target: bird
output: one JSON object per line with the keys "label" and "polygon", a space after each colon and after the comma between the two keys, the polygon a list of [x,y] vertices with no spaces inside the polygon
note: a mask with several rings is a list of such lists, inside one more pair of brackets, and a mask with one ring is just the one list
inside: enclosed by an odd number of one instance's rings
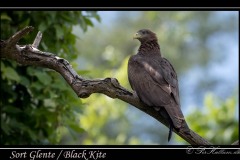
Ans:
{"label": "bird", "polygon": [[167,59],[163,57],[160,51],[160,46],[158,42],[158,39],[155,33],[148,29],[140,29],[132,38],[140,41],[140,46],[136,55],[131,55],[128,61],[128,79],[131,87],[136,93],[140,100],[149,107],[154,107],[155,111],[159,113],[169,125],[168,143],[170,141],[172,134],[173,128],[178,131],[181,129],[184,133],[190,134],[190,130],[186,122],[183,114],[181,110],[180,100],[179,95],[179,91],[177,75],[171,63]]}

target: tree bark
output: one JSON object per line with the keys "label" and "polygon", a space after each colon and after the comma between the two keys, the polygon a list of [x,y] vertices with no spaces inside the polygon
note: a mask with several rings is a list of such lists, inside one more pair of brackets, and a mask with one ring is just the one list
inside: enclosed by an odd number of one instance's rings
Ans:
{"label": "tree bark", "polygon": [[[58,57],[51,53],[41,51],[37,49],[39,44],[41,40],[42,34],[39,32],[34,41],[33,45],[24,45],[20,46],[16,44],[21,38],[34,29],[30,26],[23,29],[15,34],[6,41],[1,40],[0,44],[1,48],[0,58],[6,59],[13,60],[23,65],[32,65],[52,69],[61,74],[69,85],[80,98],[85,98],[89,97],[92,93],[100,93],[112,98],[117,98],[121,100],[134,106],[144,112],[153,117],[161,123],[168,127],[167,123],[154,109],[143,104],[138,97],[135,92],[127,90],[119,84],[118,80],[114,78],[96,79],[86,79],[77,74],[75,70],[71,66],[67,60]],[[173,131],[185,140],[192,145],[211,145],[211,143],[206,140],[193,131],[191,129],[190,135],[187,135],[181,132]]]}

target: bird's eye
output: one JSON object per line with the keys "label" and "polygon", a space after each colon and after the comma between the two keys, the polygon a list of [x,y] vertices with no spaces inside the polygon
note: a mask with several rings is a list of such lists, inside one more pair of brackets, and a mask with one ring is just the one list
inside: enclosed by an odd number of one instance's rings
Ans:
{"label": "bird's eye", "polygon": [[145,32],[147,31],[142,31],[143,34],[147,33]]}

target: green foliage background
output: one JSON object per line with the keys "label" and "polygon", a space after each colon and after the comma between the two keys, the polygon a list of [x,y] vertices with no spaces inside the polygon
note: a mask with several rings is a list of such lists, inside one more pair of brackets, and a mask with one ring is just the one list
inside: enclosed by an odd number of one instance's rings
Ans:
{"label": "green foliage background", "polygon": [[[36,68],[32,66],[23,66],[7,60],[1,60],[1,144],[58,144],[60,141],[64,132],[68,132],[74,136],[84,131],[79,124],[79,116],[77,116],[82,110],[83,105],[81,101],[75,94],[60,75],[54,71],[42,68]],[[76,48],[74,47],[77,37],[72,32],[74,26],[79,26],[85,33],[89,26],[93,26],[92,19],[96,19],[100,22],[100,18],[96,12],[62,11],[60,12],[54,11],[10,11],[6,12],[1,12],[1,39],[6,39],[17,31],[29,25],[35,27],[34,32],[23,38],[18,44],[27,44],[32,43],[37,32],[40,31],[43,33],[43,39],[40,45],[39,49],[57,54],[59,56],[67,59],[70,63],[78,56]]]}
{"label": "green foliage background", "polygon": [[[194,108],[188,115],[186,118],[187,122],[191,122],[190,128],[201,136],[203,137],[207,137],[210,142],[214,144],[223,145],[230,144],[237,140],[237,138],[239,134],[239,130],[238,125],[239,123],[235,117],[236,113],[237,97],[233,96],[224,101],[218,98],[209,92],[205,97],[204,101],[204,105],[203,109]],[[188,144],[184,141],[179,137],[176,139],[184,144]]]}
{"label": "green foliage background", "polygon": [[[1,11],[1,39],[6,39],[17,31],[28,25],[35,26],[34,31],[22,39],[18,44],[27,44],[32,43],[38,31],[43,32],[43,37],[39,49],[48,52],[54,53],[70,62],[77,73],[87,78],[95,78],[116,77],[123,86],[130,89],[127,79],[127,63],[129,56],[136,53],[139,43],[132,40],[132,36],[139,28],[149,28],[157,33],[163,55],[171,61],[180,77],[196,65],[205,68],[209,63],[220,61],[225,58],[223,54],[214,54],[208,46],[208,39],[222,33],[232,35],[236,28],[236,16],[224,20],[224,26],[222,20],[213,20],[215,12],[154,12],[150,11],[140,12],[121,12],[114,22],[108,25],[102,26],[101,22],[107,17],[100,17],[98,12],[86,11]],[[133,107],[119,100],[110,98],[100,94],[94,94],[86,99],[79,99],[59,74],[52,70],[30,66],[23,66],[15,62],[1,59],[1,144],[121,144],[169,144],[166,140],[168,129],[152,118]],[[236,89],[224,100],[212,94],[206,94],[203,100],[203,107],[195,105],[185,116],[190,128],[214,144],[229,144],[238,139],[238,121],[236,113],[238,102],[238,89]],[[204,77],[208,81],[199,83],[199,90],[213,87],[216,83],[208,77]],[[174,144],[187,144],[181,138],[175,136]]]}

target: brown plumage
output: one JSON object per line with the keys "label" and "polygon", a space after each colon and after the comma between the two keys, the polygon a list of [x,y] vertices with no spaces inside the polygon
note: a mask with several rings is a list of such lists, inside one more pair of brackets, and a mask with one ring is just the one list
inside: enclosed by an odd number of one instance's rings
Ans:
{"label": "brown plumage", "polygon": [[167,121],[169,125],[170,130],[169,131],[168,142],[170,139],[172,134],[172,130],[173,126],[176,130],[182,129],[183,132],[190,133],[190,131],[185,120],[182,112],[180,107],[179,92],[178,84],[177,75],[172,65],[167,59],[162,57],[156,35],[148,29],[139,30],[134,36],[134,39],[138,39],[141,43],[137,54],[130,57],[128,64],[128,77],[130,84],[132,88],[138,95],[142,102],[149,106],[154,107],[156,111],[160,113]]}

